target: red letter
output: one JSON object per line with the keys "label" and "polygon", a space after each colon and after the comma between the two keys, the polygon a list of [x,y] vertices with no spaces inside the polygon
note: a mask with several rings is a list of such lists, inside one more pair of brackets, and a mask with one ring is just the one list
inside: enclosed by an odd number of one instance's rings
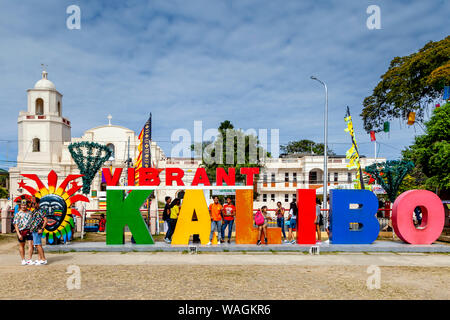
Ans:
{"label": "red letter", "polygon": [[146,185],[149,186],[158,186],[160,183],[159,173],[160,171],[158,169],[154,168],[140,168],[139,171],[139,185],[142,186]]}
{"label": "red letter", "polygon": [[[392,216],[392,222],[395,232],[400,239],[408,243],[413,244],[425,245],[432,244],[441,235],[445,221],[445,213],[443,205],[439,197],[432,192],[424,190],[410,190],[401,194],[394,202]],[[420,207],[422,212],[422,221],[421,226],[424,229],[416,229],[413,223],[412,216],[416,207]]]}
{"label": "red letter", "polygon": [[234,186],[235,184],[235,168],[229,168],[228,171],[228,175],[226,172],[224,168],[220,167],[216,168],[216,185],[219,186],[223,186],[223,182],[225,182],[227,186]]}
{"label": "red letter", "polygon": [[128,168],[128,186],[134,186],[135,184],[135,168]]}
{"label": "red letter", "polygon": [[316,227],[315,223],[316,219],[316,189],[297,189],[297,198],[298,216],[296,221],[297,223],[297,244],[316,244]]}
{"label": "red letter", "polygon": [[102,174],[105,179],[107,186],[117,186],[118,183],[123,169],[121,168],[116,168],[115,167],[113,176],[111,178],[111,172],[109,168],[102,168]]}
{"label": "red letter", "polygon": [[255,167],[245,167],[240,169],[240,173],[246,175],[246,185],[248,186],[252,186],[253,184],[253,179],[255,174],[259,174],[259,168]]}
{"label": "red letter", "polygon": [[166,168],[166,186],[172,186],[173,181],[176,181],[178,187],[179,186],[184,186],[184,184],[182,180],[183,175],[184,177],[184,172],[182,169],[178,168]]}
{"label": "red letter", "polygon": [[205,168],[198,168],[196,171],[195,175],[192,182],[192,186],[198,186],[198,184],[203,184],[206,186],[210,186],[211,184],[207,175]]}

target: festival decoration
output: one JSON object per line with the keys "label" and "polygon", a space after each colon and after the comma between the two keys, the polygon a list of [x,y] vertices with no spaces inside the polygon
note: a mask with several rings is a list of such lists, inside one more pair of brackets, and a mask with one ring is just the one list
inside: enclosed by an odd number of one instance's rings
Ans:
{"label": "festival decoration", "polygon": [[[204,194],[202,190],[186,190],[183,203],[178,218],[175,230],[172,237],[172,244],[177,245],[189,245],[189,240],[191,235],[198,234],[202,245],[206,245],[209,241],[211,226],[211,220]],[[192,221],[194,212],[195,212],[198,221]],[[215,236],[212,242],[213,244],[217,244],[217,237]]]}
{"label": "festival decoration", "polygon": [[152,166],[151,155],[151,148],[152,120],[152,116],[151,112],[149,118],[145,124],[138,137],[139,141],[138,148],[138,156],[135,160],[135,181],[138,182],[139,180],[140,168],[149,168]]}
{"label": "festival decoration", "polygon": [[390,201],[394,203],[396,196],[397,198],[398,189],[405,176],[414,169],[414,165],[412,161],[396,160],[388,160],[388,161],[379,163],[375,163],[371,165],[366,167],[365,170],[372,178],[376,180],[377,184],[381,185],[386,192]]}
{"label": "festival decoration", "polygon": [[356,175],[358,183],[358,189],[364,189],[364,184],[360,162],[358,147],[356,141],[352,119],[350,113],[348,105],[347,108],[345,120],[347,124],[347,128],[344,130],[350,134],[352,143],[352,147],[346,152],[346,158],[350,160],[347,166],[348,170],[357,168],[357,175]]}
{"label": "festival decoration", "polygon": [[[334,189],[330,191],[331,222],[331,234],[330,238],[333,244],[368,244],[372,243],[376,240],[380,230],[380,226],[376,216],[378,208],[378,200],[374,193],[368,190],[342,190]],[[362,224],[362,229],[354,230],[349,229],[350,223],[358,223]],[[350,204],[359,204],[359,209],[350,209]]]}
{"label": "festival decoration", "polygon": [[[438,239],[444,227],[445,221],[445,211],[441,200],[437,195],[430,191],[424,190],[409,190],[400,195],[396,200],[393,206],[392,220],[392,224],[395,232],[398,237],[405,242],[412,244],[431,244]],[[422,221],[419,229],[415,227],[411,216],[416,207],[420,207],[422,212]]]}
{"label": "festival decoration", "polygon": [[[297,227],[297,244],[316,244],[316,227],[315,223],[316,219],[316,189],[297,189],[297,205],[298,209]],[[302,223],[298,223],[300,221]]]}
{"label": "festival decoration", "polygon": [[450,100],[450,86],[446,86],[445,85],[444,90],[443,100]]}
{"label": "festival decoration", "polygon": [[387,122],[384,122],[383,126],[383,130],[386,134],[387,133],[390,131],[390,122],[386,121]]}
{"label": "festival decoration", "polygon": [[[253,226],[253,190],[236,190],[236,216],[235,220],[236,230],[236,244],[256,244],[258,236],[258,229]],[[281,244],[281,228],[268,228],[267,231],[268,244]],[[264,241],[264,239],[262,238],[259,240]]]}
{"label": "festival decoration", "polygon": [[42,237],[48,237],[48,243],[52,244],[56,239],[60,239],[66,242],[72,238],[74,225],[73,216],[81,216],[79,212],[70,206],[79,201],[89,202],[89,199],[83,195],[75,193],[83,187],[74,182],[72,183],[70,188],[66,190],[68,183],[84,175],[68,175],[60,185],[57,185],[58,177],[55,171],[52,170],[48,175],[48,187],[46,187],[36,174],[22,174],[23,177],[33,180],[37,185],[37,189],[27,185],[23,180],[19,183],[20,187],[26,190],[32,195],[40,199],[39,208],[45,211],[47,215],[48,221],[47,225],[43,232]]}
{"label": "festival decoration", "polygon": [[409,112],[408,115],[408,120],[407,124],[409,125],[413,125],[415,122],[415,117],[416,113],[414,112]]}
{"label": "festival decoration", "polygon": [[71,143],[68,147],[69,151],[79,170],[82,175],[83,187],[82,192],[85,194],[89,194],[92,181],[104,162],[108,160],[111,156],[112,152],[107,146],[103,145],[94,142],[90,142],[82,141],[84,142]]}
{"label": "festival decoration", "polygon": [[128,194],[126,198],[124,190],[107,190],[107,209],[108,225],[106,235],[106,244],[110,245],[117,244],[124,244],[124,227],[128,225],[136,244],[154,244],[153,239],[143,218],[139,209],[147,198],[152,194],[154,190],[149,189],[147,190],[134,190]]}

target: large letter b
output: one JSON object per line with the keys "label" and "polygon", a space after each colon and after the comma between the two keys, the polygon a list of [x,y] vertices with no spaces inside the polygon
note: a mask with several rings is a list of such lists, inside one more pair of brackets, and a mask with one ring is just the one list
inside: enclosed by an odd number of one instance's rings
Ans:
{"label": "large letter b", "polygon": [[[369,244],[375,241],[380,231],[380,225],[375,215],[378,208],[378,201],[374,193],[368,190],[331,190],[330,205],[331,203],[331,239],[333,244]],[[350,230],[350,223],[359,223],[360,227],[356,230]],[[358,205],[360,208],[351,209],[349,204]]]}

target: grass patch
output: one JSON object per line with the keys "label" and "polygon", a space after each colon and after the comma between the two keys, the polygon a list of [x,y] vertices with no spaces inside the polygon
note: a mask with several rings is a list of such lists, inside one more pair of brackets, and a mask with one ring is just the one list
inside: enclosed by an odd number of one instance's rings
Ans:
{"label": "grass patch", "polygon": [[184,250],[180,253],[184,254],[188,254],[190,252],[188,250]]}
{"label": "grass patch", "polygon": [[223,252],[230,252],[230,250],[228,249],[223,249]]}
{"label": "grass patch", "polygon": [[129,252],[125,251],[121,251],[121,254],[127,254]]}

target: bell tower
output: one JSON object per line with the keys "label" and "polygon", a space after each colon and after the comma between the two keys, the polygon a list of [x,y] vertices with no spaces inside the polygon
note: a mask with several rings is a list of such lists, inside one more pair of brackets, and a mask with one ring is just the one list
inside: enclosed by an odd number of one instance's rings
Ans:
{"label": "bell tower", "polygon": [[18,118],[18,150],[17,165],[21,167],[26,167],[38,165],[47,165],[58,164],[61,160],[62,150],[64,143],[71,140],[71,130],[70,121],[66,119],[62,116],[62,94],[57,91],[54,84],[49,80],[47,71],[43,68],[42,75],[42,79],[36,82],[34,89],[27,89],[27,112],[21,111]]}

